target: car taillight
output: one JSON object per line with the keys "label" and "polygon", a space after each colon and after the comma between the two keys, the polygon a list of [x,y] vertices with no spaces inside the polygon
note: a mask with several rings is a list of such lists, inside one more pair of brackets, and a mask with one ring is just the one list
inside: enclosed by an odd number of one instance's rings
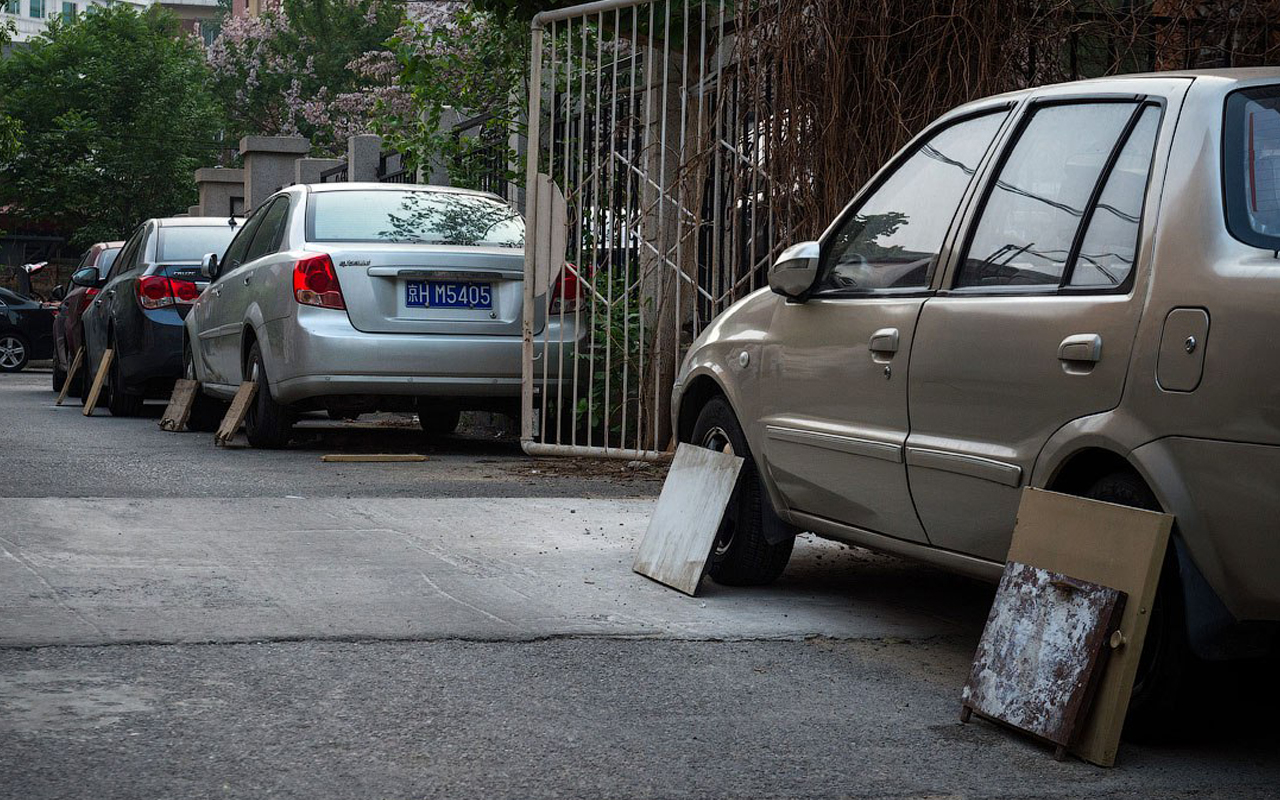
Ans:
{"label": "car taillight", "polygon": [[552,292],[549,311],[551,314],[572,313],[578,310],[583,301],[583,282],[573,264],[565,263],[557,280]]}
{"label": "car taillight", "polygon": [[328,254],[319,254],[298,261],[295,265],[293,276],[293,283],[295,298],[298,303],[317,307],[344,310],[345,303],[332,260]]}
{"label": "car taillight", "polygon": [[194,302],[201,292],[195,282],[168,278],[161,276],[144,276],[137,281],[137,292],[140,305],[146,309],[155,309],[175,305],[188,305]]}
{"label": "car taillight", "polygon": [[81,296],[79,311],[81,314],[88,307],[99,290],[95,288],[88,288]]}

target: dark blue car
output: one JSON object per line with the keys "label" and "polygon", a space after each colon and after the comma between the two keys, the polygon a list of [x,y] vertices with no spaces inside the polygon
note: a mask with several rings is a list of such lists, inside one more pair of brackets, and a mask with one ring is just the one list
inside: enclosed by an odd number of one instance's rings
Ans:
{"label": "dark blue car", "polygon": [[92,375],[98,368],[104,351],[109,348],[115,353],[100,400],[116,416],[138,415],[146,398],[167,396],[183,371],[183,319],[207,283],[200,270],[202,255],[212,252],[223,253],[235,232],[240,220],[224,218],[178,217],[146,220],[129,237],[106,276],[102,279],[100,290],[83,317],[87,367]]}

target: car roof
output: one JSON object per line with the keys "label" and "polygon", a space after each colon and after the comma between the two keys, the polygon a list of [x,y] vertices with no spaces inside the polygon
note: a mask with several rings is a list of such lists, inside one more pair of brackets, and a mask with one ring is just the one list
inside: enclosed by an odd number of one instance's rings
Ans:
{"label": "car roof", "polygon": [[974,108],[995,101],[1017,99],[1049,90],[1069,90],[1076,86],[1084,91],[1106,90],[1110,84],[1140,80],[1158,80],[1181,79],[1191,81],[1198,80],[1211,80],[1222,85],[1252,82],[1270,79],[1280,83],[1280,67],[1192,69],[1121,74],[1041,85],[984,97],[958,107],[952,111]]}
{"label": "car roof", "polygon": [[161,227],[203,227],[226,226],[229,219],[235,219],[237,225],[244,221],[242,217],[208,216],[206,217],[181,217],[159,218],[153,220]]}
{"label": "car roof", "polygon": [[421,184],[386,183],[372,182],[338,182],[334,183],[307,184],[302,187],[309,192],[320,193],[355,190],[372,191],[427,191],[441,193],[485,197],[491,199],[504,200],[500,196],[492,192],[448,186]]}

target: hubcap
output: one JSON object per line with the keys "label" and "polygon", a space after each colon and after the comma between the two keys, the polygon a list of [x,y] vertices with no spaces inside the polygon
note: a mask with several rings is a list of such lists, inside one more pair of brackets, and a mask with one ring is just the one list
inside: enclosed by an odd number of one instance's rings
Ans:
{"label": "hubcap", "polygon": [[25,355],[25,347],[22,342],[15,337],[7,336],[0,339],[0,366],[8,368],[15,368],[22,363]]}
{"label": "hubcap", "polygon": [[[728,552],[733,542],[738,513],[737,502],[731,502],[726,510],[725,517],[718,532],[713,552],[713,557],[722,557]],[[711,428],[704,434],[701,447],[731,455],[735,455],[732,443],[726,431],[717,426]]]}

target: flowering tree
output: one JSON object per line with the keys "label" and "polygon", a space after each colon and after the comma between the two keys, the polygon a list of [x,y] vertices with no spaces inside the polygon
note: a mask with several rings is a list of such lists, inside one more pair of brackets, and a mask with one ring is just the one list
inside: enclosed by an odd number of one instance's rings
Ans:
{"label": "flowering tree", "polygon": [[231,17],[224,22],[220,34],[207,51],[215,91],[225,106],[232,137],[253,134],[307,136],[318,153],[341,153],[349,135],[369,132],[375,107],[395,113],[403,108],[406,100],[396,85],[397,61],[385,44],[405,21],[405,0],[287,0],[256,17]]}

